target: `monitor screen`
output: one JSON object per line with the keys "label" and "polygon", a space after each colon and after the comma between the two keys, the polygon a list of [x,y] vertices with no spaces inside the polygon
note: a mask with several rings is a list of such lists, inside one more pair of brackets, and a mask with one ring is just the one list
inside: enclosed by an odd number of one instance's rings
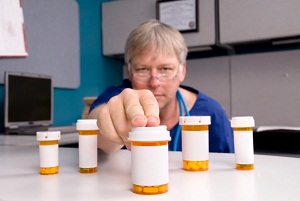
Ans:
{"label": "monitor screen", "polygon": [[47,125],[51,125],[53,121],[52,115],[53,99],[52,76],[34,74],[14,72],[6,72],[5,75],[5,128],[15,128],[23,126]]}

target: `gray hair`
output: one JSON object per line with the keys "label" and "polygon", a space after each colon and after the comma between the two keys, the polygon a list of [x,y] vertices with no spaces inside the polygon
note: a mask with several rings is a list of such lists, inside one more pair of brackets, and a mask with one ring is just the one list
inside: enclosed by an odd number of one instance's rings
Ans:
{"label": "gray hair", "polygon": [[157,54],[162,53],[160,52],[167,53],[175,53],[181,65],[185,63],[187,55],[188,50],[184,38],[180,32],[174,28],[170,26],[160,22],[157,20],[153,19],[145,22],[140,25],[135,29],[131,32],[126,42],[125,49],[125,64],[130,65],[130,62],[133,57],[139,54],[147,52],[153,48],[157,48],[155,50]]}

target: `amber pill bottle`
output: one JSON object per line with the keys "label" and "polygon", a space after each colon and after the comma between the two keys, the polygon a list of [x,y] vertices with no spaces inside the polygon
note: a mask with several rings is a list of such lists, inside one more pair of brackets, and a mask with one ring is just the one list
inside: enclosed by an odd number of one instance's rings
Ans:
{"label": "amber pill bottle", "polygon": [[39,146],[40,166],[40,174],[42,175],[46,175],[57,174],[59,171],[59,160],[58,153],[59,155],[58,146],[58,142],[61,138],[61,134],[60,131],[44,131],[42,132],[38,132],[36,133],[37,137],[37,141],[39,141]]}
{"label": "amber pill bottle", "polygon": [[179,123],[182,127],[182,149],[183,165],[183,169],[187,171],[204,171],[209,169],[209,126],[211,122],[210,116],[180,116],[179,119]]}
{"label": "amber pill bottle", "polygon": [[97,172],[97,157],[98,159],[97,152],[97,138],[99,131],[97,124],[97,120],[95,119],[78,119],[76,125],[76,129],[78,132],[79,140],[78,138],[79,159],[79,172],[84,174],[93,173]]}
{"label": "amber pill bottle", "polygon": [[128,139],[131,143],[131,158],[132,192],[138,194],[146,195],[150,195],[166,193],[168,190],[169,175],[168,164],[168,141],[171,141],[170,135],[165,126],[159,126],[157,127],[138,127],[132,128],[132,132],[129,132],[129,137]]}
{"label": "amber pill bottle", "polygon": [[234,134],[234,145],[235,153],[236,169],[239,170],[253,170],[254,168],[254,156],[253,135],[253,128],[255,125],[254,118],[250,116],[242,116],[238,117],[232,117],[231,124]]}

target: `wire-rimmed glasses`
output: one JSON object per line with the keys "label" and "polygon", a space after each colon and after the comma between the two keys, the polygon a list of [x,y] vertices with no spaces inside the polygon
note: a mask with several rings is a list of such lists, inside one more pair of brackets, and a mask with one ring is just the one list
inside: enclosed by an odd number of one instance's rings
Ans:
{"label": "wire-rimmed glasses", "polygon": [[[146,82],[153,78],[156,78],[158,82],[166,82],[178,76],[178,69],[173,67],[168,67],[164,66],[156,69],[157,74],[155,75],[151,75],[152,73],[152,69],[147,67],[136,67],[133,69],[131,69],[132,74],[135,81]],[[181,66],[181,64],[179,67],[180,70]]]}

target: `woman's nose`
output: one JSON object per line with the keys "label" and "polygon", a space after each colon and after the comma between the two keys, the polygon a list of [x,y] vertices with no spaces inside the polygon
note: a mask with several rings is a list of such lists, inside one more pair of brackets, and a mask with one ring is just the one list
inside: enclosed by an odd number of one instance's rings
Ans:
{"label": "woman's nose", "polygon": [[160,80],[158,75],[155,76],[151,75],[149,79],[148,83],[150,87],[159,87],[160,85]]}

